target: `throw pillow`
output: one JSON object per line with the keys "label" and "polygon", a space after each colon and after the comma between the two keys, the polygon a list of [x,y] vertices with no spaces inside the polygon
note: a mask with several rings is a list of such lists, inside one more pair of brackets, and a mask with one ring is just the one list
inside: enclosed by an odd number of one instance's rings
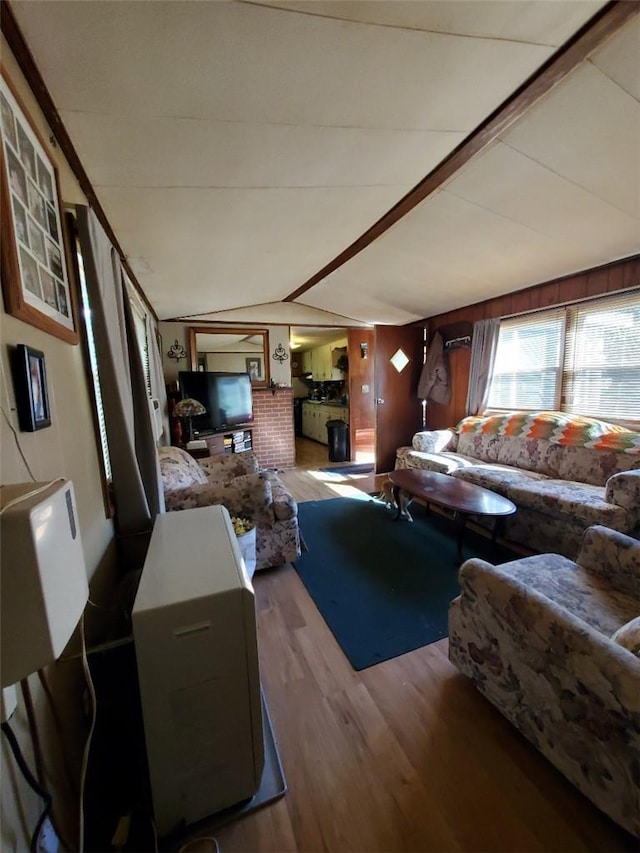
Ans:
{"label": "throw pillow", "polygon": [[640,616],[639,616],[622,625],[610,638],[640,658]]}

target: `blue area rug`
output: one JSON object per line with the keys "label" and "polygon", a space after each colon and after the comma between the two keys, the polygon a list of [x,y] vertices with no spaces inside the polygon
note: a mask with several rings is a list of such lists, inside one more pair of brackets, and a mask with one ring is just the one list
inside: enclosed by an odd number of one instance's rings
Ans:
{"label": "blue area rug", "polygon": [[[341,498],[299,503],[299,523],[307,548],[294,565],[306,588],[354,669],[360,670],[441,639],[448,634],[448,605],[459,593],[457,574],[460,563],[457,557],[453,522],[434,513],[428,516],[422,507],[414,503],[412,507],[414,522],[394,521],[395,512],[363,493],[362,498]],[[480,556],[494,564],[517,558],[516,554],[495,546],[484,537],[466,530],[463,557]]]}

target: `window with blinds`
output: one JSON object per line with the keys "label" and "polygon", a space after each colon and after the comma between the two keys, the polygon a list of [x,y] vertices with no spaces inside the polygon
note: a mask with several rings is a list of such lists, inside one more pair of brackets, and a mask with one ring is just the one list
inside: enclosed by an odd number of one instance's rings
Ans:
{"label": "window with blinds", "polygon": [[493,377],[489,393],[488,410],[558,410],[614,421],[640,423],[640,289],[556,309],[504,320],[501,324]]}
{"label": "window with blinds", "polygon": [[146,311],[140,299],[129,280],[127,278],[127,291],[132,311],[134,322],[136,338],[141,358],[147,392],[150,398],[152,397],[150,370],[149,343],[147,338],[146,321]]}
{"label": "window with blinds", "polygon": [[625,421],[640,421],[640,290],[574,306],[569,309],[562,393],[562,409],[569,412],[607,419]]}
{"label": "window with blinds", "polygon": [[489,409],[516,410],[558,409],[560,401],[560,382],[565,318],[562,310],[535,316],[504,321],[501,325],[488,404]]}

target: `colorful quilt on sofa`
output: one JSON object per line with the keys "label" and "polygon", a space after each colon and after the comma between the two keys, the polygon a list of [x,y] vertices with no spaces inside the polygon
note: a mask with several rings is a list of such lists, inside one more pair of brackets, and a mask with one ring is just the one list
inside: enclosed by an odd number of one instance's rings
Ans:
{"label": "colorful quilt on sofa", "polygon": [[465,418],[458,424],[456,431],[460,434],[483,434],[487,435],[521,437],[529,439],[542,439],[558,445],[570,447],[584,447],[601,450],[634,454],[640,454],[640,433],[632,431],[624,427],[586,417],[556,412],[541,412],[529,413],[517,412],[508,414]]}

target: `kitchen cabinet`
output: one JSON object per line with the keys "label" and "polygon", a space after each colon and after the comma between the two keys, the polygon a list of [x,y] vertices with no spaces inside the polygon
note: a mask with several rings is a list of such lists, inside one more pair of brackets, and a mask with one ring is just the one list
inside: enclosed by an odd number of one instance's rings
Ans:
{"label": "kitchen cabinet", "polygon": [[311,374],[313,381],[342,381],[345,377],[345,372],[333,366],[333,349],[346,347],[347,343],[346,338],[328,344],[305,351],[297,357],[301,360],[302,372],[305,375]]}
{"label": "kitchen cabinet", "polygon": [[348,422],[348,407],[321,403],[304,402],[302,405],[302,435],[324,444],[328,444],[327,421],[337,419]]}
{"label": "kitchen cabinet", "polygon": [[328,344],[311,350],[311,365],[312,377],[314,381],[338,381],[344,379],[344,372],[333,367],[332,360],[332,354],[333,344]]}
{"label": "kitchen cabinet", "polygon": [[331,378],[330,350],[328,345],[326,345],[313,350],[313,379],[317,381],[327,380]]}

